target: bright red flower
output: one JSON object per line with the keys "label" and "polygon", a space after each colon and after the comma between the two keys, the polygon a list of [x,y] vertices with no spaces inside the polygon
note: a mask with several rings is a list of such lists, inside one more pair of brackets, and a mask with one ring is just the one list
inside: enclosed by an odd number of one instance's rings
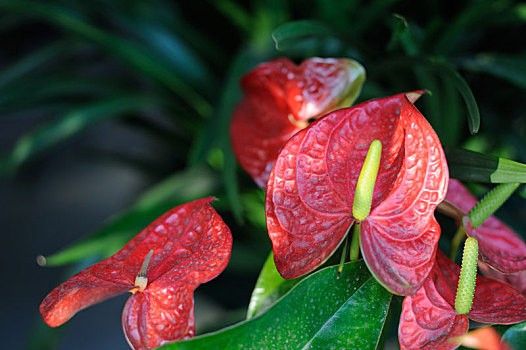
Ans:
{"label": "bright red flower", "polygon": [[266,201],[267,226],[273,246],[275,263],[280,274],[286,278],[294,278],[310,272],[324,262],[339,245],[353,222],[352,209],[356,183],[371,142],[376,139],[382,142],[382,152],[370,215],[361,222],[361,248],[365,261],[376,278],[388,289],[396,294],[407,295],[417,291],[433,267],[440,232],[440,228],[433,215],[436,206],[445,196],[448,180],[447,164],[437,135],[412,103],[421,93],[410,93],[366,102],[351,108],[341,109],[327,115],[293,136],[281,151],[268,181]]}
{"label": "bright red flower", "polygon": [[[232,242],[232,237],[229,229],[221,218],[209,204],[214,199],[210,197],[190,202],[170,210],[147,227],[116,254],[79,272],[48,294],[40,306],[40,312],[45,322],[52,327],[60,326],[82,309],[125,292],[133,293],[126,303],[122,318],[124,333],[132,349],[151,349],[176,340],[194,336],[193,292],[199,285],[216,277],[227,265],[230,257]],[[143,286],[135,281],[148,254],[152,259],[148,262]]]}
{"label": "bright red flower", "polygon": [[432,271],[422,286],[414,295],[406,296],[404,300],[399,327],[399,338],[401,349],[437,349],[444,350],[457,348],[459,343],[451,339],[466,334],[469,326],[468,318],[481,323],[512,324],[526,320],[526,298],[520,292],[508,285],[482,276],[477,276],[475,292],[472,308],[468,315],[457,315],[454,306],[460,268],[439,250],[436,256],[436,262]]}
{"label": "bright red flower", "polygon": [[[526,244],[513,230],[493,216],[490,216],[484,223],[475,229],[465,226],[467,235],[476,238],[479,243],[479,250],[482,261],[494,269],[506,274],[514,273],[526,270]],[[465,213],[467,213],[477,204],[477,199],[470,193],[468,189],[457,180],[451,179],[449,183],[449,188],[446,199],[455,205]]]}
{"label": "bright red flower", "polygon": [[365,72],[362,66],[353,60],[326,58],[311,58],[297,66],[286,58],[280,58],[260,65],[243,77],[241,83],[245,96],[234,112],[230,131],[233,150],[241,165],[260,187],[265,188],[270,171],[280,149],[291,136],[308,125],[310,119],[317,118],[335,109],[348,106],[356,99],[365,78]]}

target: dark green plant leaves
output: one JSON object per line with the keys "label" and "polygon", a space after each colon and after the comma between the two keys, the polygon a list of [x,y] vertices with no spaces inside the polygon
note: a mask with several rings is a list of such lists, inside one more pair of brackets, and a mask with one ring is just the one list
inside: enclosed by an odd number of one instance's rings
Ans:
{"label": "dark green plant leaves", "polygon": [[466,69],[477,72],[484,72],[508,81],[521,88],[526,89],[526,54],[516,55],[483,54],[482,54],[480,54],[472,58],[464,60],[461,63]]}
{"label": "dark green plant leaves", "polygon": [[477,102],[469,86],[463,77],[458,72],[455,68],[450,65],[438,60],[430,60],[435,70],[437,70],[439,74],[443,74],[451,79],[464,101],[466,105],[468,113],[468,124],[470,133],[473,135],[477,133],[480,127],[480,115]]}
{"label": "dark green plant leaves", "polygon": [[502,339],[507,341],[514,349],[526,349],[526,322],[522,322],[513,326],[506,331],[503,335]]}
{"label": "dark green plant leaves", "polygon": [[47,124],[36,130],[25,135],[16,143],[12,149],[0,156],[0,175],[13,171],[20,165],[32,157],[46,150],[60,142],[85,129],[103,120],[121,116],[125,113],[141,110],[145,108],[154,106],[157,102],[153,99],[136,95],[126,95],[99,101],[80,107],[71,111],[60,118]]}
{"label": "dark green plant leaves", "polygon": [[336,279],[338,266],[328,267],[313,274],[303,280],[264,314],[221,331],[198,337],[191,340],[166,345],[160,348],[165,350],[184,349],[267,349],[294,348],[313,349],[345,348],[376,349],[386,318],[392,295],[379,285],[370,274],[363,261],[345,264],[340,280]]}
{"label": "dark green plant leaves", "polygon": [[265,262],[259,276],[253,291],[248,308],[247,315],[247,319],[250,319],[259,314],[260,314],[288,291],[302,279],[300,278],[288,280],[281,277],[276,269],[272,252],[271,252]]}
{"label": "dark green plant leaves", "polygon": [[336,34],[331,29],[324,24],[313,20],[301,20],[299,21],[289,22],[280,26],[272,32],[272,37],[276,45],[276,50],[285,50],[306,39],[313,38],[322,38]]}
{"label": "dark green plant leaves", "polygon": [[129,210],[114,218],[93,235],[49,257],[38,256],[37,261],[40,265],[58,266],[78,261],[90,256],[96,255],[106,257],[114,253],[152,221],[167,210],[178,205],[212,193],[217,189],[217,179],[211,172],[198,168],[176,174],[159,183],[141,196],[138,200]]}
{"label": "dark green plant leaves", "polygon": [[526,164],[524,164],[503,158],[486,155],[480,153],[462,149],[456,149],[446,153],[451,177],[464,181],[494,183],[506,183],[517,182],[526,183]]}
{"label": "dark green plant leaves", "polygon": [[61,28],[67,32],[77,35],[84,39],[97,45],[102,49],[115,56],[123,62],[164,85],[194,108],[196,112],[204,116],[210,115],[211,107],[203,97],[172,71],[171,67],[167,66],[165,62],[153,56],[141,45],[106,32],[92,25],[73,12],[58,6],[40,2],[28,1],[0,1],[0,8],[11,13],[23,13],[33,15]]}

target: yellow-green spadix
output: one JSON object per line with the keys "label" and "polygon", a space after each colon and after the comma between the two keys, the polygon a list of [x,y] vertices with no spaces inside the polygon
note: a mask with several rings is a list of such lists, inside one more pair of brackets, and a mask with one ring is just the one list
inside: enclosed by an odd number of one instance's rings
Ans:
{"label": "yellow-green spadix", "polygon": [[361,221],[365,220],[369,214],[371,209],[373,195],[376,179],[378,174],[382,148],[382,143],[378,140],[374,140],[371,144],[361,170],[357,183],[353,203],[353,216],[356,220]]}

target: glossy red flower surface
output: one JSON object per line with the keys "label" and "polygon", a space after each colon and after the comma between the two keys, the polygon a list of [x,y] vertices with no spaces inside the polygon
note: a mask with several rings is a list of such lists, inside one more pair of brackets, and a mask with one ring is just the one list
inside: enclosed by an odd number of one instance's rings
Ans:
{"label": "glossy red flower surface", "polygon": [[365,78],[365,69],[355,61],[347,59],[319,58],[311,58],[297,66],[285,57],[260,65],[243,77],[241,84],[245,96],[235,110],[230,129],[231,140],[234,152],[241,165],[260,187],[265,188],[268,175],[281,148],[290,137],[307,126],[310,119],[317,118],[335,109],[348,106],[356,99]]}
{"label": "glossy red flower surface", "polygon": [[[83,270],[66,281],[49,293],[40,305],[40,312],[45,322],[52,327],[60,326],[82,309],[128,291],[133,293],[126,303],[122,317],[123,329],[128,342],[133,349],[151,349],[176,340],[194,336],[193,292],[199,285],[212,279],[224,270],[230,258],[232,239],[230,231],[221,218],[209,204],[214,199],[210,197],[190,202],[170,210],[148,226],[114,255]],[[149,252],[153,252],[146,271],[147,282],[142,290],[137,286],[136,278]]]}
{"label": "glossy red flower surface", "polygon": [[435,207],[445,197],[448,180],[447,164],[437,135],[412,103],[421,93],[410,93],[369,101],[353,107],[334,111],[293,136],[281,151],[269,178],[266,199],[267,228],[272,242],[276,267],[284,278],[294,278],[310,272],[324,262],[340,244],[353,221],[352,209],[356,183],[371,142],[376,139],[381,141],[383,146],[370,215],[361,224],[361,248],[363,257],[375,277],[388,289],[396,294],[407,295],[417,291],[433,267],[440,228],[433,215]]}
{"label": "glossy red flower surface", "polygon": [[[490,216],[484,223],[475,229],[465,226],[467,235],[477,238],[479,245],[479,252],[483,262],[496,270],[506,274],[514,273],[526,270],[526,244],[513,230],[493,216]],[[476,204],[477,200],[462,183],[452,178],[449,183],[449,188],[446,199],[455,205],[465,213],[468,213]]]}
{"label": "glossy red flower surface", "polygon": [[439,250],[436,256],[436,262],[432,271],[422,286],[414,295],[406,296],[403,303],[402,312],[399,327],[399,340],[401,349],[441,349],[455,349],[459,343],[451,339],[460,336],[467,332],[469,325],[468,318],[481,323],[512,324],[526,320],[526,298],[517,290],[506,284],[481,276],[477,276],[473,305],[468,315],[458,315],[454,307],[456,291],[458,283],[460,268]]}

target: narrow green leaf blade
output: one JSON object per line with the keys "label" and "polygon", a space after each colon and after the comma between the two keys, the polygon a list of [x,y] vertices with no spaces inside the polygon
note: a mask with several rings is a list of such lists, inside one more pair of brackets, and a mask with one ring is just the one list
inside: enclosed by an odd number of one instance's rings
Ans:
{"label": "narrow green leaf blade", "polygon": [[526,165],[515,161],[503,158],[486,155],[480,153],[462,149],[455,149],[446,153],[451,177],[464,181],[494,183],[511,183],[515,182],[526,183]]}
{"label": "narrow green leaf blade", "polygon": [[126,113],[141,110],[145,108],[153,106],[158,102],[150,98],[137,95],[127,95],[107,99],[89,104],[71,111],[60,118],[45,125],[36,130],[25,135],[8,151],[0,157],[0,176],[13,171],[19,166],[31,158],[41,153],[60,142],[97,123],[112,118],[119,117]]}
{"label": "narrow green leaf blade", "polygon": [[298,21],[288,22],[276,28],[272,34],[272,37],[275,43],[277,50],[285,50],[306,39],[311,38],[321,38],[334,35],[334,31],[321,22],[311,20],[300,20]]}
{"label": "narrow green leaf blade", "polygon": [[430,59],[433,66],[438,72],[449,77],[452,81],[464,100],[468,111],[468,124],[470,133],[473,135],[477,133],[480,127],[480,114],[476,100],[469,86],[463,77],[458,72],[455,68],[440,60],[434,59]]}
{"label": "narrow green leaf blade", "polygon": [[491,54],[480,54],[472,58],[462,61],[462,64],[466,69],[477,72],[484,72],[499,78],[504,79],[512,83],[521,88],[526,89],[526,54],[514,55]]}
{"label": "narrow green leaf blade", "polygon": [[204,116],[208,116],[211,110],[209,103],[197,92],[178,76],[161,60],[150,54],[146,48],[139,44],[108,33],[83,20],[80,15],[56,5],[40,2],[19,0],[15,2],[0,0],[0,8],[15,13],[23,13],[36,16],[57,26],[68,32],[79,36],[88,41],[92,42],[124,62],[163,84],[190,105],[199,113]]}
{"label": "narrow green leaf blade", "polygon": [[276,269],[272,251],[267,258],[260,273],[252,294],[248,308],[247,315],[247,319],[250,319],[259,314],[260,314],[288,291],[301,280],[301,278],[289,280],[283,278]]}
{"label": "narrow green leaf blade", "polygon": [[526,349],[526,322],[522,322],[513,326],[506,331],[503,335],[502,340],[506,341],[515,349]]}
{"label": "narrow green leaf blade", "polygon": [[379,285],[370,274],[363,261],[345,264],[340,280],[336,278],[338,266],[328,267],[313,274],[298,283],[295,287],[264,314],[221,331],[198,337],[191,340],[168,344],[160,348],[165,350],[184,349],[265,349],[295,348],[310,349],[345,348],[375,349],[379,341],[389,307],[392,295]]}

